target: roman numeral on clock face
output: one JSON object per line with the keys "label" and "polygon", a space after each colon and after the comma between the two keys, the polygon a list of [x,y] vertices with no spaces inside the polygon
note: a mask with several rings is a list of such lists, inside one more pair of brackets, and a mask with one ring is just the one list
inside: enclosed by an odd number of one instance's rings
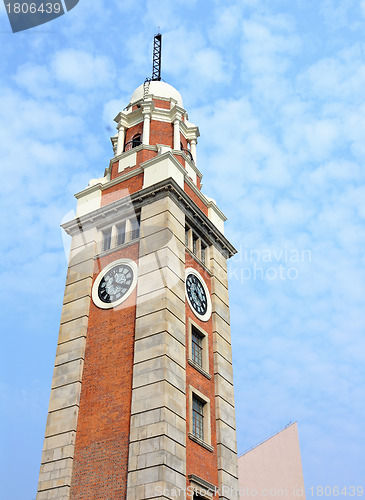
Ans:
{"label": "roman numeral on clock face", "polygon": [[198,277],[192,274],[189,274],[186,279],[186,288],[188,297],[191,304],[193,308],[198,314],[203,315],[207,312],[207,300],[206,293],[204,287],[200,281]]}
{"label": "roman numeral on clock face", "polygon": [[100,282],[98,289],[98,294],[99,298],[103,303],[110,304],[123,297],[127,293],[131,286],[133,281],[133,270],[127,265],[117,265],[113,267],[105,274]]}

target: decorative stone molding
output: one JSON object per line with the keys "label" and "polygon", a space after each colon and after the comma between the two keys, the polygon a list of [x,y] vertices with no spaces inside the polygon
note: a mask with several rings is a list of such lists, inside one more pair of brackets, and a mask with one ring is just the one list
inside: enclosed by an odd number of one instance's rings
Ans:
{"label": "decorative stone molding", "polygon": [[[68,234],[73,235],[94,227],[100,227],[109,223],[111,224],[120,218],[120,211],[132,212],[141,208],[141,206],[161,198],[168,196],[176,201],[192,224],[201,232],[208,244],[213,244],[227,259],[238,252],[228,240],[196,205],[192,206],[191,200],[184,190],[183,191],[171,177],[154,185],[134,193],[127,197],[109,204],[88,214],[65,223],[61,226]],[[110,182],[100,188],[110,187]]]}

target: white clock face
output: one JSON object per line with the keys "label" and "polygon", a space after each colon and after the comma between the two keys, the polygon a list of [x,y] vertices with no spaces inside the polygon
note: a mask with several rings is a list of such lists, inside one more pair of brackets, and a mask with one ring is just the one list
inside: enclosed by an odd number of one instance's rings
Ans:
{"label": "white clock face", "polygon": [[211,301],[209,291],[201,275],[193,268],[187,268],[185,274],[185,293],[190,307],[196,316],[203,321],[208,321],[211,315],[212,308],[211,305]]}
{"label": "white clock face", "polygon": [[105,267],[100,273],[93,284],[92,297],[94,304],[101,308],[106,309],[118,306],[129,297],[136,285],[137,281],[137,267],[135,262],[129,259],[118,259]]}

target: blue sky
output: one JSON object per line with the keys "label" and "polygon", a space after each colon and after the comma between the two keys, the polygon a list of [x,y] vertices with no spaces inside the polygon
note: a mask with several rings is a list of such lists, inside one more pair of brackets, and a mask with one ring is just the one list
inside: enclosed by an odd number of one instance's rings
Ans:
{"label": "blue sky", "polygon": [[364,292],[365,144],[365,0],[231,0],[143,0],[82,0],[70,13],[40,27],[13,35],[3,5],[0,9],[0,114],[2,266],[1,270],[2,342],[0,370],[2,499],[29,500],[35,498],[67,264],[59,223],[75,205],[73,194],[83,189],[91,178],[102,176],[112,154],[109,137],[115,133],[113,117],[126,106],[133,91],[151,72],[152,39],[159,27],[163,34],[163,78],[181,92],[190,120],[199,126],[198,166],[203,173],[203,192],[214,198],[228,217],[225,233],[240,252],[230,262],[230,294],[238,436],[240,453],[292,421],[298,422],[307,499],[311,497],[309,486],[365,486]]}

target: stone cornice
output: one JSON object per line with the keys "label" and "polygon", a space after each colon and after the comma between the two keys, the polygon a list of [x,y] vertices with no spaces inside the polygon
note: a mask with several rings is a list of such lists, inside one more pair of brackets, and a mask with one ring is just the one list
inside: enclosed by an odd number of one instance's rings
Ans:
{"label": "stone cornice", "polygon": [[[123,152],[119,155],[112,158],[109,163],[109,169],[116,162],[132,154],[144,149],[158,152],[158,145],[145,145],[141,145],[136,147],[126,152]],[[195,172],[198,177],[202,179],[203,175],[192,160],[190,160],[187,154],[180,150],[175,150],[171,149],[172,153],[174,154],[183,156],[184,159]],[[118,139],[114,137],[115,141]]]}
{"label": "stone cornice", "polygon": [[145,145],[141,145],[134,148],[133,148],[126,152],[123,152],[119,155],[112,158],[109,163],[109,168],[116,162],[132,154],[142,150],[143,149],[145,149],[153,151],[157,151],[157,146]]}
{"label": "stone cornice", "polygon": [[120,124],[126,128],[129,128],[139,123],[143,122],[142,108],[139,108],[135,110],[128,113],[120,112],[114,119],[114,121],[118,123],[118,126]]}
{"label": "stone cornice", "polygon": [[174,155],[178,155],[183,157],[184,161],[188,163],[189,165],[194,171],[199,178],[202,179],[203,175],[202,174],[195,164],[184,151],[178,150],[173,150],[174,149],[171,150]]}
{"label": "stone cornice", "polygon": [[209,491],[214,494],[217,490],[217,487],[211,483],[210,483],[204,479],[194,474],[189,474],[188,477],[189,480],[194,482],[203,488]]}
{"label": "stone cornice", "polygon": [[99,182],[92,186],[86,188],[80,192],[76,193],[74,196],[78,199],[93,192],[97,190],[104,190],[114,186],[119,183],[131,178],[143,172],[143,167],[138,167],[114,179],[103,183]]}
{"label": "stone cornice", "polygon": [[204,204],[208,207],[214,207],[214,210],[219,214],[223,221],[227,221],[227,218],[223,212],[219,209],[215,203],[207,198],[197,187],[191,179],[187,176],[185,176],[185,180],[189,186]]}
{"label": "stone cornice", "polygon": [[[227,258],[233,256],[237,251],[229,241],[180,187],[173,178],[169,178],[143,189],[139,191],[91,212],[85,215],[64,223],[61,227],[71,236],[94,227],[100,228],[118,221],[120,218],[121,211],[125,215],[139,210],[143,206],[166,196],[170,196],[174,200],[202,234],[208,244],[212,244],[221,252],[225,254]],[[100,185],[94,186],[90,189],[98,187],[102,189],[109,187],[109,182],[108,185]]]}
{"label": "stone cornice", "polygon": [[161,121],[171,123],[177,118],[179,118],[181,132],[185,135],[187,139],[195,139],[200,136],[199,129],[196,125],[190,123],[182,120],[182,116],[187,116],[187,113],[185,109],[177,105],[173,105],[170,109],[159,108],[155,106],[152,100],[146,100],[148,101],[139,100],[140,107],[127,113],[121,112],[114,118],[114,121],[126,128],[129,128],[143,121],[143,113],[147,113],[151,115],[151,120]]}
{"label": "stone cornice", "polygon": [[188,363],[203,375],[208,379],[210,380],[211,379],[211,375],[207,372],[201,367],[191,359],[189,357],[188,359]]}

